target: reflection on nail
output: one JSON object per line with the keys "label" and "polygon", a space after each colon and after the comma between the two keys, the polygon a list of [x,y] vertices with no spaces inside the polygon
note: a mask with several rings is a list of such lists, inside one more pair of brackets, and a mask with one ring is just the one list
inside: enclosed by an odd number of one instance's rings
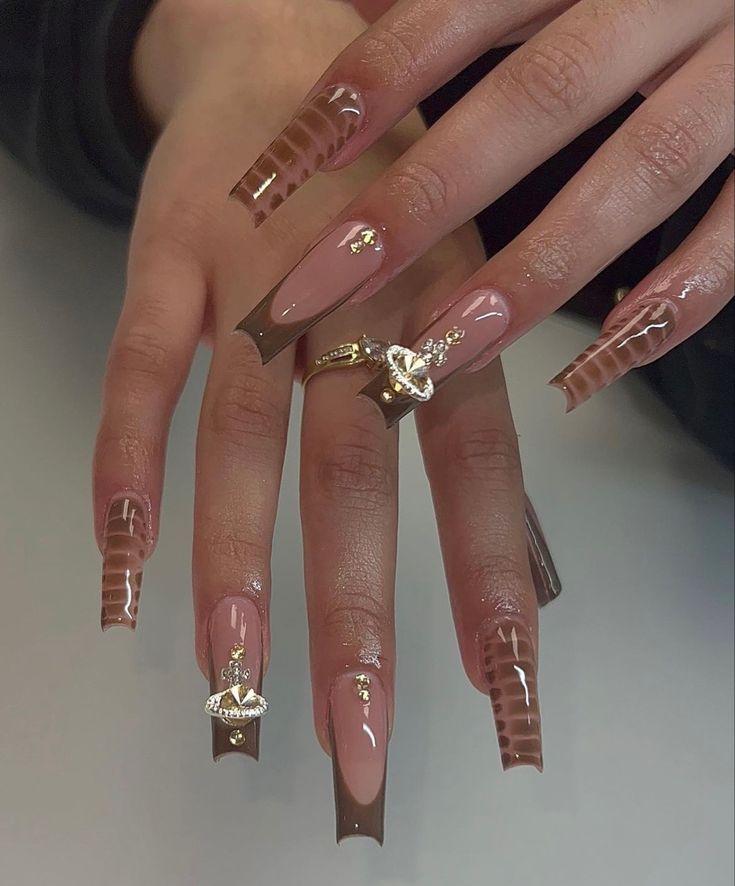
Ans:
{"label": "reflection on nail", "polygon": [[231,195],[241,201],[249,210],[257,227],[281,204],[346,145],[364,123],[363,101],[354,89],[340,85],[325,90],[303,105],[283,131],[263,153],[232,190]]}
{"label": "reflection on nail", "polygon": [[526,495],[525,502],[525,524],[528,554],[538,605],[543,607],[560,595],[562,588],[560,580],[536,512],[530,499]]}
{"label": "reflection on nail", "polygon": [[567,399],[567,412],[572,411],[595,394],[618,379],[631,369],[647,363],[674,330],[676,317],[674,308],[666,302],[642,306],[633,314],[621,320],[602,333],[593,344],[548,383],[563,391]]}
{"label": "reflection on nail", "polygon": [[370,836],[382,845],[388,741],[387,702],[381,682],[375,675],[361,672],[350,672],[340,676],[333,682],[329,702],[329,731],[334,781],[337,841],[349,836]]}
{"label": "reflection on nail", "polygon": [[136,628],[143,569],[148,536],[149,508],[144,498],[133,494],[125,493],[114,498],[108,507],[103,534],[102,600],[101,615],[101,626],[104,631],[113,626],[127,627],[132,630]]}
{"label": "reflection on nail", "polygon": [[236,328],[253,339],[261,355],[262,361],[266,363],[320,320],[348,299],[379,269],[385,257],[381,235],[372,226],[360,221],[347,221],[321,239],[287,275]]}
{"label": "reflection on nail", "polygon": [[241,595],[222,598],[215,606],[209,621],[209,662],[210,698],[207,703],[207,712],[211,715],[212,753],[215,760],[226,754],[241,753],[258,760],[259,752],[260,718],[267,708],[267,702],[261,697],[262,673],[262,631],[260,615],[257,606],[250,598]]}
{"label": "reflection on nail", "polygon": [[[375,403],[383,415],[388,428],[414,409],[422,400],[426,400],[455,374],[470,367],[479,356],[498,343],[510,324],[510,308],[503,295],[494,289],[472,290],[459,299],[424,330],[409,348],[398,348],[398,357],[402,362],[398,369],[390,366],[365,386],[360,393]],[[421,396],[421,392],[427,392],[429,396]]]}
{"label": "reflection on nail", "polygon": [[535,766],[540,772],[543,766],[535,652],[528,630],[521,619],[509,616],[502,617],[483,625],[478,640],[482,667],[487,681],[497,732],[503,769],[524,765]]}

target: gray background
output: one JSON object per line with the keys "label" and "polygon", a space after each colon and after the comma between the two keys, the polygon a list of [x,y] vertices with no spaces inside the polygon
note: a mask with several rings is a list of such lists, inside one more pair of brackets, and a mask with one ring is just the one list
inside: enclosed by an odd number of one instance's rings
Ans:
{"label": "gray background", "polygon": [[273,707],[263,725],[261,763],[209,760],[209,725],[200,708],[207,691],[193,661],[189,571],[193,442],[207,355],[200,354],[173,425],[160,545],[146,571],[141,624],[137,634],[99,632],[99,560],[90,529],[90,465],[105,352],[119,308],[126,237],[86,219],[0,157],[0,591],[0,866],[5,884],[69,886],[200,886],[204,884],[380,884],[544,886],[732,886],[733,518],[730,475],[684,435],[638,379],[629,379],[566,418],[561,397],[543,382],[591,340],[591,328],[557,316],[510,349],[506,364],[527,479],[566,584],[563,598],[543,613],[541,691],[547,771],[501,773],[488,704],[463,678],[453,637],[429,499],[409,421],[402,443],[402,516],[398,578],[399,659],[396,728],[391,746],[386,846],[355,840],[334,846],[331,769],[312,732],[298,520],[295,434],[287,461],[274,553],[274,654],[266,688]]}

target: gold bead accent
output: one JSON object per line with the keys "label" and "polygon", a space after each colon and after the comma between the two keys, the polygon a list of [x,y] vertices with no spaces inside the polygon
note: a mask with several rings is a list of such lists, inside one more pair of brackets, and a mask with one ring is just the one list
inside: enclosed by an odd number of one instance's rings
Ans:
{"label": "gold bead accent", "polygon": [[369,703],[371,699],[370,692],[367,690],[359,690],[357,694],[359,699],[365,704]]}
{"label": "gold bead accent", "polygon": [[358,699],[365,704],[369,704],[371,699],[369,688],[371,684],[371,680],[369,676],[365,674],[359,674],[354,677],[357,690]]}
{"label": "gold bead accent", "polygon": [[241,644],[236,644],[231,647],[229,654],[231,660],[238,661],[242,660],[245,656],[245,647]]}
{"label": "gold bead accent", "polygon": [[613,295],[613,299],[615,304],[620,304],[623,300],[630,292],[631,288],[627,286],[622,286],[615,289]]}
{"label": "gold bead accent", "polygon": [[243,730],[239,729],[236,729],[229,733],[229,739],[230,743],[234,746],[239,747],[245,744],[246,740],[246,736]]}
{"label": "gold bead accent", "polygon": [[352,254],[358,254],[362,252],[366,246],[375,246],[377,242],[377,233],[372,229],[365,229],[360,233],[358,237],[349,244],[349,248]]}
{"label": "gold bead accent", "polygon": [[456,345],[460,343],[464,336],[464,330],[458,328],[458,327],[454,327],[446,333],[445,338],[446,343],[450,346]]}
{"label": "gold bead accent", "polygon": [[389,403],[393,401],[395,397],[395,393],[391,390],[387,388],[385,388],[380,395],[382,402]]}

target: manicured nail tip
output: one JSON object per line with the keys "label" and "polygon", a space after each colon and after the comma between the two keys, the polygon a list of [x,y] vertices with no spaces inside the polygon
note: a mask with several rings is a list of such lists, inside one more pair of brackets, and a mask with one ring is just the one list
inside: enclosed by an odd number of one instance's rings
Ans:
{"label": "manicured nail tip", "polygon": [[528,553],[532,576],[538,604],[542,608],[562,594],[562,585],[537,515],[530,500],[526,495],[525,504],[525,522]]}
{"label": "manicured nail tip", "polygon": [[399,393],[392,389],[387,371],[382,371],[374,378],[359,392],[359,396],[365,397],[377,407],[384,420],[386,429],[391,428],[416,408],[418,402],[409,396]]}
{"label": "manicured nail tip", "polygon": [[379,232],[367,223],[349,220],[326,234],[301,260],[236,327],[236,331],[245,332],[253,339],[265,364],[317,323],[345,302],[375,274],[382,264],[385,256],[382,238]]}
{"label": "manicured nail tip", "polygon": [[541,771],[543,764],[540,718],[538,699],[535,649],[527,628],[520,618],[505,615],[483,626],[478,639],[481,666],[485,675],[495,722],[503,769],[524,765],[534,766]]}
{"label": "manicured nail tip", "polygon": [[384,834],[384,816],[387,762],[388,730],[386,696],[380,680],[374,675],[357,671],[341,675],[335,680],[330,693],[328,728],[333,770],[337,843],[346,837],[363,836],[370,837],[382,845]]}
{"label": "manicured nail tip", "polygon": [[104,632],[113,627],[123,627],[134,631],[136,627],[142,581],[142,575],[148,541],[149,506],[141,496],[126,493],[114,498],[108,507],[103,534],[103,555],[101,601],[101,627]]}
{"label": "manicured nail tip", "polygon": [[503,755],[501,758],[502,767],[504,771],[509,771],[516,768],[535,768],[539,773],[543,773],[543,761],[539,761],[534,755],[519,755],[514,758],[507,758]]}
{"label": "manicured nail tip", "polygon": [[[260,695],[262,691],[262,629],[259,611],[254,601],[243,595],[225,597],[217,603],[210,617],[208,657],[211,695],[222,692],[232,685],[223,672],[233,667],[232,654],[235,649],[238,662],[242,662],[243,680]],[[242,725],[211,717],[212,758],[215,762],[227,755],[236,754],[258,760],[260,743],[260,717],[256,718]]]}
{"label": "manicured nail tip", "polygon": [[362,100],[358,92],[350,87],[338,85],[327,88],[304,104],[289,123],[232,189],[231,196],[239,200],[250,212],[256,227],[263,223],[275,210],[337,154],[358,131],[364,122],[365,114]]}
{"label": "manicured nail tip", "polygon": [[567,399],[567,412],[572,411],[594,395],[620,378],[630,370],[650,361],[675,328],[676,318],[675,309],[667,301],[639,306],[638,310],[621,319],[600,335],[588,348],[551,380],[549,384],[563,391]]}

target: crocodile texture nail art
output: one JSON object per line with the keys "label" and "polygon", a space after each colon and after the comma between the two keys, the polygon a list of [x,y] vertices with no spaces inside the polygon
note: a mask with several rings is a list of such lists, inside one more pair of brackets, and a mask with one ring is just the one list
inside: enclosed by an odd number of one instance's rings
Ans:
{"label": "crocodile texture nail art", "polygon": [[359,94],[349,87],[340,85],[323,91],[303,105],[283,131],[263,153],[232,190],[231,195],[241,201],[251,213],[257,227],[283,202],[339,152],[364,123],[364,108]]}
{"label": "crocodile texture nail art", "polygon": [[507,769],[523,765],[535,766],[540,772],[543,767],[540,721],[537,688],[536,657],[534,647],[527,629],[520,619],[508,616],[497,619],[484,625],[479,635],[479,647],[482,668],[486,678],[495,720],[503,768]]}
{"label": "crocodile texture nail art", "polygon": [[148,541],[149,508],[142,498],[126,493],[113,499],[109,506],[104,525],[101,624],[103,631],[113,626],[121,626],[136,629],[143,568]]}
{"label": "crocodile texture nail art", "polygon": [[638,310],[617,322],[601,334],[593,344],[548,383],[563,391],[567,399],[567,412],[572,411],[599,391],[608,386],[632,369],[650,361],[674,329],[676,320],[675,309],[666,302],[638,306]]}

